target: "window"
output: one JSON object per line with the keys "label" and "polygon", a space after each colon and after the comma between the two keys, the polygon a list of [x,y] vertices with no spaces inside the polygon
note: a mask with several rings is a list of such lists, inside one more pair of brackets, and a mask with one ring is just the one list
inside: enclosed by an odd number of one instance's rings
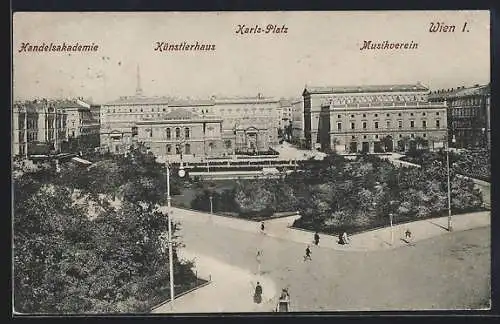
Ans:
{"label": "window", "polygon": [[168,128],[166,130],[166,137],[167,139],[171,139],[171,130],[172,129]]}
{"label": "window", "polygon": [[364,119],[366,116],[366,114],[363,114]]}
{"label": "window", "polygon": [[440,120],[436,120],[436,128],[440,128]]}
{"label": "window", "polygon": [[365,139],[368,137],[365,135],[362,137]]}
{"label": "window", "polygon": [[426,113],[424,112],[421,114],[424,116],[426,116]]}
{"label": "window", "polygon": [[412,116],[414,116],[414,113],[409,114]]}
{"label": "window", "polygon": [[185,138],[188,139],[190,138],[190,129],[186,127],[185,130]]}
{"label": "window", "polygon": [[132,112],[132,109],[129,109],[129,112]]}
{"label": "window", "polygon": [[402,134],[399,134],[399,137],[402,138]]}
{"label": "window", "polygon": [[176,154],[181,154],[181,150],[180,145],[176,145]]}
{"label": "window", "polygon": [[412,121],[414,120],[410,121],[410,127],[413,128],[414,126],[414,121]]}
{"label": "window", "polygon": [[355,123],[351,123],[351,129],[355,129]]}
{"label": "window", "polygon": [[166,110],[165,108],[162,109],[164,113]]}
{"label": "window", "polygon": [[185,144],[185,154],[191,154],[190,145],[191,144]]}
{"label": "window", "polygon": [[338,118],[341,118],[341,115],[338,115]]}
{"label": "window", "polygon": [[401,117],[401,113],[398,113],[398,116]]}
{"label": "window", "polygon": [[363,122],[363,129],[366,129],[367,127],[367,123],[365,122]]}
{"label": "window", "polygon": [[378,139],[378,135],[375,135],[375,138]]}
{"label": "window", "polygon": [[398,121],[398,127],[401,128],[402,128],[402,121],[400,121],[402,120]]}
{"label": "window", "polygon": [[426,121],[424,121],[426,120],[422,121],[422,127],[425,128],[426,128]]}
{"label": "window", "polygon": [[180,128],[177,127],[175,130],[175,135],[176,139],[180,138]]}
{"label": "window", "polygon": [[378,114],[373,115],[376,117],[378,117]]}
{"label": "window", "polygon": [[387,123],[387,128],[389,129],[391,126],[391,122],[389,121],[385,122]]}
{"label": "window", "polygon": [[342,123],[337,123],[337,127],[339,131],[342,130]]}
{"label": "window", "polygon": [[374,125],[377,130],[378,128],[378,124],[379,126],[378,122],[374,122],[376,123]]}
{"label": "window", "polygon": [[424,139],[426,136],[425,132],[423,135]]}
{"label": "window", "polygon": [[411,134],[411,138],[414,138],[414,134]]}
{"label": "window", "polygon": [[387,112],[386,117],[389,117],[391,115],[388,113]]}
{"label": "window", "polygon": [[351,118],[354,118],[354,116],[355,115],[351,114]]}
{"label": "window", "polygon": [[350,137],[353,139],[355,139],[355,136]]}
{"label": "window", "polygon": [[171,145],[169,144],[167,144],[166,147],[167,154],[171,154]]}
{"label": "window", "polygon": [[437,117],[439,114],[439,112],[436,112]]}

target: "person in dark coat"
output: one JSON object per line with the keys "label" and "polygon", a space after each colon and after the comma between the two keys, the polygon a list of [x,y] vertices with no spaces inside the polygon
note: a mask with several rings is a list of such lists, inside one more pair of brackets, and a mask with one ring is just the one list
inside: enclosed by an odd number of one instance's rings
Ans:
{"label": "person in dark coat", "polygon": [[314,242],[316,246],[319,244],[319,240],[320,238],[318,233],[317,231],[314,235]]}
{"label": "person in dark coat", "polygon": [[309,246],[308,245],[305,251],[304,261],[309,260],[313,261],[312,260],[311,255],[311,251]]}
{"label": "person in dark coat", "polygon": [[254,298],[254,302],[260,304],[262,300],[262,295],[263,291],[262,287],[258,281],[257,284],[255,288]]}
{"label": "person in dark coat", "polygon": [[265,227],[264,222],[261,222],[261,227],[260,225],[261,232],[264,232]]}

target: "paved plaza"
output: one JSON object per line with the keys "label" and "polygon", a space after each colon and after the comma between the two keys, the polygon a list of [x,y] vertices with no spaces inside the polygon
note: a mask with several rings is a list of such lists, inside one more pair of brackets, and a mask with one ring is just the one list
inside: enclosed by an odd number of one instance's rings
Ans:
{"label": "paved plaza", "polygon": [[[488,305],[490,290],[490,213],[486,212],[454,216],[454,232],[450,233],[443,228],[446,218],[419,221],[411,224],[414,240],[409,244],[400,240],[400,230],[407,226],[398,228],[393,245],[379,242],[390,237],[390,229],[386,228],[351,236],[351,245],[341,247],[329,237],[322,235],[319,246],[312,246],[312,261],[303,261],[304,249],[312,240],[312,233],[287,228],[293,218],[280,219],[266,224],[266,234],[259,233],[259,223],[173,208],[173,217],[181,222],[181,235],[185,248],[179,255],[196,262],[200,276],[212,276],[212,283],[175,301],[173,312],[272,312],[282,287],[290,290],[292,311],[319,311],[461,309],[479,308]],[[262,283],[265,299],[264,303],[257,305],[251,300],[256,280]],[[260,249],[262,253],[260,274],[257,273],[256,253]],[[157,313],[172,312],[168,303],[153,311]]]}

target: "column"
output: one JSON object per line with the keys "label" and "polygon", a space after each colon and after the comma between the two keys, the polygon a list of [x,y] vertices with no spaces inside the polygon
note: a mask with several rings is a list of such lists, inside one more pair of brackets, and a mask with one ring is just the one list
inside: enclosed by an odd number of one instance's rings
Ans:
{"label": "column", "polygon": [[19,155],[20,151],[19,144],[20,146],[19,131],[19,110],[15,108],[13,110],[13,120],[12,118],[13,125],[12,130],[13,128],[13,139],[12,144],[13,142],[12,152],[13,156]]}

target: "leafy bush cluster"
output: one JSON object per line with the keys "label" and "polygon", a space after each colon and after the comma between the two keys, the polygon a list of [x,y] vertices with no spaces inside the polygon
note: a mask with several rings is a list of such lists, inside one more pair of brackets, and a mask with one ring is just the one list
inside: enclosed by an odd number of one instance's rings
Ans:
{"label": "leafy bush cluster", "polygon": [[[113,158],[96,163],[89,170],[63,166],[62,172],[56,173],[52,167],[15,173],[14,186],[14,304],[16,312],[27,313],[93,313],[148,312],[153,304],[169,298],[168,281],[168,258],[163,237],[168,225],[165,215],[157,210],[156,206],[163,199],[164,169],[138,149],[127,157]],[[177,291],[189,288],[196,279],[190,262],[181,262],[174,253]],[[112,205],[113,196],[121,196],[121,204],[118,209]],[[96,210],[89,210],[91,205],[97,206]]]}
{"label": "leafy bush cluster", "polygon": [[[239,180],[234,189],[217,192],[206,190],[200,193],[192,202],[192,208],[206,211],[210,210],[209,196],[212,195],[214,212],[221,211],[238,213],[242,217],[248,218],[271,215],[275,212],[300,210],[302,217],[296,221],[295,226],[326,232],[335,233],[345,230],[350,232],[366,230],[371,228],[388,225],[389,214],[393,214],[396,223],[444,215],[447,211],[447,173],[443,163],[427,163],[421,168],[397,168],[389,162],[374,156],[364,155],[353,161],[348,161],[338,155],[330,154],[324,161],[301,165],[301,171],[295,172],[281,179]],[[452,209],[454,213],[476,210],[482,205],[482,196],[470,180],[458,177],[452,170],[451,181]]]}
{"label": "leafy bush cluster", "polygon": [[[466,176],[486,181],[491,181],[491,154],[489,150],[464,150],[459,152],[450,152],[450,166],[457,172]],[[410,154],[402,158],[402,160],[421,165],[426,165],[434,162],[435,161],[445,161],[446,157],[443,151],[432,152],[428,151],[418,151],[413,154]]]}

